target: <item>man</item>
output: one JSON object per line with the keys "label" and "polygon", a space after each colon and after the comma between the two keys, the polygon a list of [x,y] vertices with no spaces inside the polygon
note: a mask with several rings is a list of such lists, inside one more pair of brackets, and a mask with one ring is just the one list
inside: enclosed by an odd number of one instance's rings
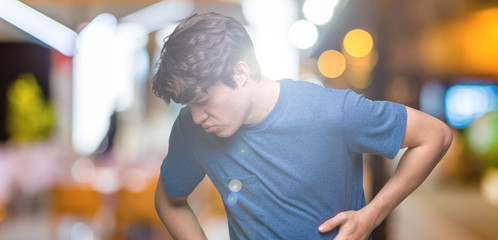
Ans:
{"label": "man", "polygon": [[[213,13],[192,16],[181,22],[165,43],[158,71],[153,80],[153,92],[169,104],[170,100],[188,105],[180,113],[172,129],[168,153],[162,165],[155,198],[157,212],[174,239],[204,239],[205,235],[187,201],[187,197],[207,174],[223,198],[229,224],[230,238],[235,239],[367,239],[374,228],[381,223],[390,212],[417,187],[422,183],[447,150],[453,138],[450,129],[442,122],[417,110],[387,101],[371,101],[349,90],[326,89],[314,84],[289,80],[271,81],[261,74],[249,36],[242,25],[234,19]],[[369,204],[365,203],[362,185],[362,152],[393,158],[400,148],[408,147],[394,175]]]}

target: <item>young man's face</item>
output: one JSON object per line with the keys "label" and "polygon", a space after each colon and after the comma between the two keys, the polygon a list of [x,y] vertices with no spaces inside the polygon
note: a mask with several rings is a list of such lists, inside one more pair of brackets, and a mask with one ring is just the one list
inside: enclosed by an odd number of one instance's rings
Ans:
{"label": "young man's face", "polygon": [[213,133],[220,137],[230,137],[239,129],[246,119],[248,114],[250,111],[251,101],[249,93],[245,87],[239,85],[234,89],[226,85],[219,80],[217,83],[207,89],[207,93],[196,96],[188,105],[190,109],[194,123],[199,124],[203,127],[206,132]]}

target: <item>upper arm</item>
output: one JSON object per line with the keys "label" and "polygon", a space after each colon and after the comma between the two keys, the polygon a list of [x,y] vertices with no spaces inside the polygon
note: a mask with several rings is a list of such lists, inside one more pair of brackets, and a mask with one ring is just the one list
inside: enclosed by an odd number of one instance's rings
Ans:
{"label": "upper arm", "polygon": [[405,132],[403,140],[400,148],[422,146],[420,145],[435,144],[440,145],[444,147],[449,147],[450,142],[451,144],[452,134],[450,128],[444,123],[436,118],[421,111],[414,109],[410,107],[406,107],[407,116]]}
{"label": "upper arm", "polygon": [[161,209],[162,209],[169,206],[176,206],[180,205],[187,204],[187,197],[179,197],[181,198],[174,197],[169,194],[164,187],[163,182],[159,176],[159,178],[155,193],[155,205],[156,209],[159,213]]}
{"label": "upper arm", "polygon": [[352,152],[359,153],[368,153],[386,157],[391,159],[395,157],[399,150],[404,136],[406,120],[406,110],[404,105],[386,101],[373,101],[351,91],[347,91],[344,98],[343,108],[341,112],[342,120],[341,118],[344,139],[347,149]]}
{"label": "upper arm", "polygon": [[[205,176],[205,172],[194,155],[194,151],[199,145],[192,140],[195,134],[192,129],[189,129],[188,121],[183,119],[189,117],[181,117],[184,115],[180,115],[175,122],[172,128],[169,141],[168,153],[161,166],[160,173],[160,178],[162,181],[163,188],[167,190],[169,194],[178,198],[184,197],[190,194]],[[182,125],[183,122],[187,125]]]}

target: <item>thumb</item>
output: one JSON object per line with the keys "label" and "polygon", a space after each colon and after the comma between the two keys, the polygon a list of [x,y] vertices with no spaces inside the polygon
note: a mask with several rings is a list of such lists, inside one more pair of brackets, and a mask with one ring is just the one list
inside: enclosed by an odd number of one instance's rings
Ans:
{"label": "thumb", "polygon": [[319,232],[326,233],[324,232],[328,232],[341,225],[346,221],[347,217],[346,217],[344,212],[341,212],[332,218],[328,220],[321,224],[318,228]]}

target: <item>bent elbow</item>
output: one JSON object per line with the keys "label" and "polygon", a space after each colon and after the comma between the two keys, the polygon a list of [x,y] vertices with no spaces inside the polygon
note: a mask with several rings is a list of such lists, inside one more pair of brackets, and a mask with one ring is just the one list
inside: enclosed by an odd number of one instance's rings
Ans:
{"label": "bent elbow", "polygon": [[154,206],[157,213],[159,216],[160,210],[159,212],[160,204],[160,200],[157,192],[156,190],[154,197]]}
{"label": "bent elbow", "polygon": [[451,145],[453,137],[453,133],[450,127],[446,124],[442,123],[442,131],[441,129],[442,137],[442,141],[443,155],[444,155]]}

